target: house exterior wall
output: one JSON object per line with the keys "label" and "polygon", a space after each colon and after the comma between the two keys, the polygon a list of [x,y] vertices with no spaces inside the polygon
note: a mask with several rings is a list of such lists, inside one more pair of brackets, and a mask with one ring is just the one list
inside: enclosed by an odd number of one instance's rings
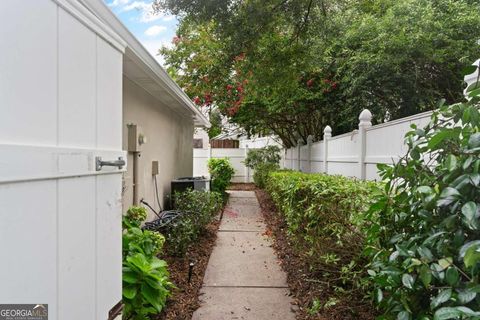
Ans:
{"label": "house exterior wall", "polygon": [[[182,117],[164,105],[135,83],[124,76],[123,86],[123,149],[127,151],[127,124],[135,124],[140,127],[147,140],[143,146],[138,161],[138,200],[142,198],[157,209],[154,181],[152,174],[152,161],[159,160],[159,173],[157,177],[159,198],[163,207],[165,207],[165,198],[170,194],[170,183],[173,179],[184,176],[193,176],[193,145],[192,138],[194,131],[194,127],[192,118]],[[133,204],[133,153],[128,153],[128,160],[130,164],[124,178],[124,188],[123,205],[125,210]],[[149,212],[149,219],[154,219],[154,214]]]}

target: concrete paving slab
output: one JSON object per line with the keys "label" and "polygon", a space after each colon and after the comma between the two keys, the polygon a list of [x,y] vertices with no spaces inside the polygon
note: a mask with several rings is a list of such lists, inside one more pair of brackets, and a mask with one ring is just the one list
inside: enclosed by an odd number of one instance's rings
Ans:
{"label": "concrete paving slab", "polygon": [[231,190],[227,190],[227,191],[230,195],[230,197],[244,197],[255,198],[256,201],[255,191],[249,191]]}
{"label": "concrete paving slab", "polygon": [[230,197],[229,200],[229,204],[230,206],[243,205],[260,206],[256,198],[246,197]]}
{"label": "concrete paving slab", "polygon": [[211,255],[204,279],[204,286],[258,286],[287,287],[286,275],[281,268],[268,238],[259,232],[219,232],[218,235],[216,245]]}
{"label": "concrete paving slab", "polygon": [[266,227],[259,207],[250,205],[236,205],[229,204],[225,209],[223,214],[223,218],[219,230],[222,231],[226,230],[253,231],[264,231]]}
{"label": "concrete paving slab", "polygon": [[245,217],[233,218],[235,219],[224,217],[218,231],[226,231],[259,232],[264,232],[266,226],[263,220],[259,218],[258,219]]}
{"label": "concrete paving slab", "polygon": [[229,203],[225,208],[223,213],[223,217],[231,218],[246,217],[250,217],[258,219],[262,218],[261,214],[261,210],[259,206],[257,205],[232,205]]}
{"label": "concrete paving slab", "polygon": [[200,298],[202,306],[193,313],[192,320],[268,320],[273,319],[294,320],[296,315],[292,311],[291,299],[288,295],[288,289],[280,288],[217,288],[207,287],[202,289]]}
{"label": "concrete paving slab", "polygon": [[266,229],[258,202],[253,191],[230,191],[229,203],[224,212],[214,249],[210,257],[200,294],[201,306],[193,315],[193,320],[226,320],[230,319],[259,320],[272,320],[280,319],[291,320],[295,319],[285,275],[271,245],[273,240],[263,234]]}

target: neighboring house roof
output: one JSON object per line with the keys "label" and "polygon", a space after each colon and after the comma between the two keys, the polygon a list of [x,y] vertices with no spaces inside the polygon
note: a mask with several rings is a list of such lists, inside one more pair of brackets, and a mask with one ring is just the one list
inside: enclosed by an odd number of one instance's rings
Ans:
{"label": "neighboring house roof", "polygon": [[200,127],[210,127],[209,121],[193,103],[192,101],[149,52],[143,46],[139,41],[123,24],[109,8],[100,0],[77,0],[81,3],[93,14],[100,20],[114,31],[126,44],[125,52],[123,57],[124,75],[148,92],[164,104],[176,112],[188,117],[193,117],[194,125]]}

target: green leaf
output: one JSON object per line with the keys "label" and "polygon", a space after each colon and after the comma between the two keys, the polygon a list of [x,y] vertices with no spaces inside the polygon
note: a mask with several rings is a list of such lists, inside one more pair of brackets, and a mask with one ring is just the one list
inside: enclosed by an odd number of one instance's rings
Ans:
{"label": "green leaf", "polygon": [[457,165],[457,158],[453,155],[448,155],[446,160],[445,163],[446,168],[450,171],[452,171],[456,169]]}
{"label": "green leaf", "polygon": [[440,309],[439,309],[435,312],[434,316],[434,320],[441,320],[456,319],[463,314],[457,309],[455,308],[445,307]]}
{"label": "green leaf", "polygon": [[162,306],[160,303],[160,298],[159,291],[146,284],[143,284],[141,288],[141,293],[144,298],[159,312],[162,310]]}
{"label": "green leaf", "polygon": [[473,317],[477,317],[480,316],[480,312],[476,312],[472,310],[469,308],[461,306],[457,306],[459,307],[445,307],[440,309],[435,312],[434,316],[434,320],[438,320],[457,319],[461,316]]}
{"label": "green leaf", "polygon": [[463,76],[470,75],[476,72],[478,68],[478,66],[474,65],[470,65],[465,67],[461,70],[461,73]]}
{"label": "green leaf", "polygon": [[415,281],[413,277],[409,274],[403,274],[402,278],[402,282],[404,286],[410,289],[413,289],[413,286]]}
{"label": "green leaf", "polygon": [[433,189],[431,187],[427,186],[421,186],[417,188],[417,190],[419,193],[423,193],[428,194],[433,192]]}
{"label": "green leaf", "polygon": [[446,269],[452,265],[453,261],[454,260],[450,257],[446,257],[448,258],[443,258],[438,261],[438,265],[442,268],[441,271],[445,270]]}
{"label": "green leaf", "polygon": [[468,226],[472,229],[476,229],[477,223],[477,206],[475,202],[471,201],[469,201],[462,206],[462,213],[464,217],[464,219],[463,219],[467,226]]}
{"label": "green leaf", "polygon": [[454,285],[458,282],[459,278],[459,275],[458,270],[454,267],[449,267],[446,272],[446,280],[448,284],[453,286]]}
{"label": "green leaf", "polygon": [[122,275],[122,280],[125,282],[129,283],[134,284],[139,282],[139,280],[136,274],[137,273],[132,272],[124,271]]}
{"label": "green leaf", "polygon": [[440,194],[440,198],[437,202],[437,206],[445,206],[458,199],[462,196],[461,195],[458,190],[450,187],[446,187]]}
{"label": "green leaf", "polygon": [[157,259],[159,258],[154,257],[151,262],[151,265],[152,269],[162,268],[167,267],[167,262],[163,260]]}
{"label": "green leaf", "polygon": [[411,318],[411,317],[410,313],[406,311],[401,311],[403,312],[398,313],[397,318],[397,320],[410,320]]}
{"label": "green leaf", "polygon": [[445,290],[441,290],[438,295],[434,298],[432,300],[430,306],[433,311],[435,309],[443,303],[447,301],[451,298],[452,294],[452,289],[443,289]]}
{"label": "green leaf", "polygon": [[476,240],[474,241],[470,241],[464,244],[460,249],[459,254],[459,258],[461,259],[465,258],[465,256],[467,252],[470,248],[476,248],[480,247],[480,240]]}
{"label": "green leaf", "polygon": [[462,304],[466,304],[473,300],[477,296],[477,292],[471,289],[466,289],[464,290],[460,290],[458,293],[458,298],[460,303]]}
{"label": "green leaf", "polygon": [[132,299],[136,296],[137,292],[137,287],[135,286],[124,286],[122,292],[123,296],[128,299]]}
{"label": "green leaf", "polygon": [[440,131],[431,137],[428,143],[428,148],[433,149],[434,149],[441,143],[446,139],[449,138],[454,137],[455,135],[454,131],[446,129]]}
{"label": "green leaf", "polygon": [[424,262],[431,262],[434,258],[432,252],[428,248],[424,246],[419,246],[417,250],[421,257]]}
{"label": "green leaf", "polygon": [[376,299],[377,303],[380,303],[383,299],[383,293],[381,289],[377,288],[376,293]]}
{"label": "green leaf", "polygon": [[428,288],[430,285],[432,278],[432,274],[430,270],[427,266],[423,265],[420,269],[419,275],[420,279],[426,288]]}
{"label": "green leaf", "polygon": [[473,149],[474,148],[480,147],[480,133],[475,133],[471,135],[468,142],[469,147]]}
{"label": "green leaf", "polygon": [[464,261],[465,266],[468,268],[475,266],[479,261],[480,263],[480,246],[471,246],[466,252],[465,254]]}

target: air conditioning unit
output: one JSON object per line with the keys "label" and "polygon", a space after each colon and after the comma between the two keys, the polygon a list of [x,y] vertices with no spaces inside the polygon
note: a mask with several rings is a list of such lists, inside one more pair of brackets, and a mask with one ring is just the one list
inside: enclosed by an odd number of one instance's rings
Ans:
{"label": "air conditioning unit", "polygon": [[210,179],[202,176],[200,177],[184,177],[176,179],[171,181],[171,207],[174,208],[174,197],[175,193],[185,191],[189,189],[197,190],[202,191],[210,191]]}

